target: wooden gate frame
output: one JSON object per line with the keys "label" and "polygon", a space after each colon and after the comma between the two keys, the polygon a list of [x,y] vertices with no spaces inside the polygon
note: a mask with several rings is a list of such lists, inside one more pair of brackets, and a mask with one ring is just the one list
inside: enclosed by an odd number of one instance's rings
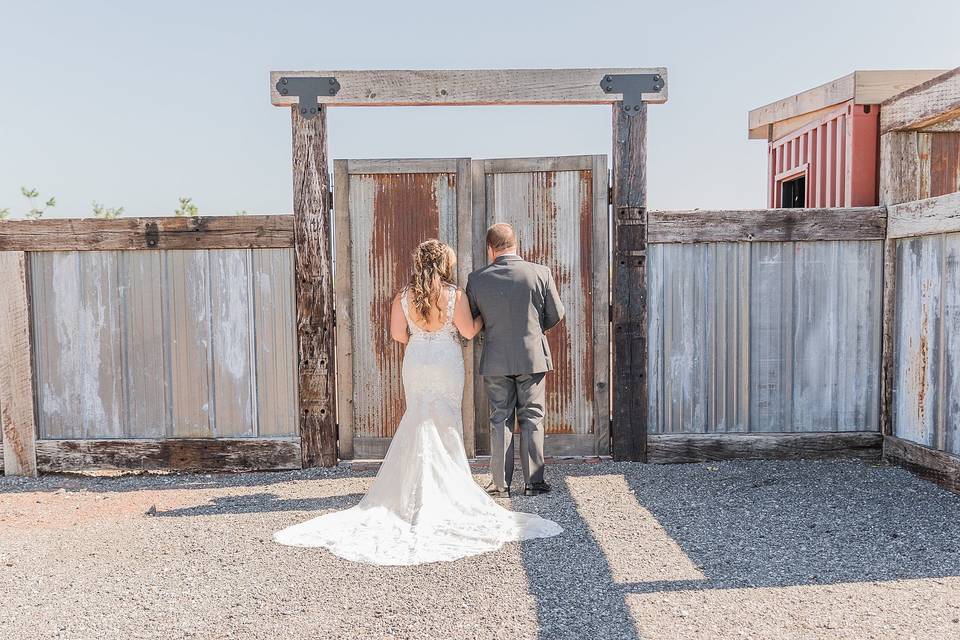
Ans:
{"label": "wooden gate frame", "polygon": [[[647,423],[646,234],[646,140],[647,104],[667,101],[667,69],[661,68],[634,68],[471,70],[271,71],[270,78],[271,104],[291,108],[297,341],[301,447],[303,467],[336,465],[337,453],[334,329],[335,325],[330,218],[330,164],[327,151],[326,107],[330,106],[580,105],[611,104],[613,117],[613,298],[612,311],[613,373],[611,377],[613,453],[617,460],[646,461]],[[641,102],[626,112],[622,94],[603,91],[601,82],[607,74],[658,74],[664,83],[660,92],[641,94]],[[300,105],[297,97],[281,94],[277,86],[282,78],[327,78],[336,95],[320,95],[316,104]]]}

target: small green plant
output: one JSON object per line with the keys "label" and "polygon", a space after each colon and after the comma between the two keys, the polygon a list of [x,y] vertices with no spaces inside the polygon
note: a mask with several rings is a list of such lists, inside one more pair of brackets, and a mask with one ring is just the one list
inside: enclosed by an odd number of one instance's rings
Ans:
{"label": "small green plant", "polygon": [[30,207],[26,217],[30,219],[35,220],[42,218],[46,210],[56,206],[55,197],[50,197],[42,206],[38,206],[37,200],[40,194],[36,189],[28,189],[25,187],[21,187],[21,193],[28,201]]}
{"label": "small green plant", "polygon": [[179,197],[179,206],[174,212],[175,216],[180,217],[195,217],[199,216],[198,207],[192,202],[192,198],[188,197]]}
{"label": "small green plant", "polygon": [[92,204],[92,210],[95,218],[104,219],[114,219],[123,215],[124,207],[114,208],[108,208],[94,201]]}
{"label": "small green plant", "polygon": [[245,210],[238,210],[234,212],[235,217],[236,216],[245,216],[249,213]]}
{"label": "small green plant", "polygon": [[0,221],[5,220],[9,217],[10,209],[8,208],[3,208],[1,209],[0,210]]}

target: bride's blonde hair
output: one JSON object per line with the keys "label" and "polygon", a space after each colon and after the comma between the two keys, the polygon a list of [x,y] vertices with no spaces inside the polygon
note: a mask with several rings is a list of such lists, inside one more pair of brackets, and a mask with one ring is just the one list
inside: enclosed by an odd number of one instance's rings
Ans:
{"label": "bride's blonde hair", "polygon": [[440,294],[444,286],[453,284],[453,269],[456,261],[455,254],[450,246],[435,239],[430,239],[419,244],[412,254],[413,268],[408,288],[410,292],[411,301],[419,317],[428,320],[432,317],[432,310],[439,307]]}

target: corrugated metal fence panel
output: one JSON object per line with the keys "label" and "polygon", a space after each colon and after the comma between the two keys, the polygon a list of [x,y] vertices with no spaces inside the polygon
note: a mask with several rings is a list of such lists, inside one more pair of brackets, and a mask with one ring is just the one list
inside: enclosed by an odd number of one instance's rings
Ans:
{"label": "corrugated metal fence panel", "polygon": [[897,242],[897,283],[894,379],[894,432],[899,438],[960,455],[960,233],[903,239]]}
{"label": "corrugated metal fence panel", "polygon": [[[350,234],[352,245],[352,280],[354,384],[354,438],[391,438],[404,412],[401,372],[403,348],[388,335],[390,309],[394,295],[407,283],[411,269],[410,257],[414,248],[425,239],[435,238],[457,247],[456,173],[372,173],[349,175]],[[358,443],[357,456],[382,455],[382,447]]]}
{"label": "corrugated metal fence panel", "polygon": [[488,174],[486,191],[488,223],[508,222],[516,229],[521,253],[525,259],[546,265],[553,274],[566,311],[565,321],[555,330],[547,333],[555,369],[554,373],[547,377],[545,430],[547,434],[572,434],[585,435],[594,433],[594,380],[592,290],[592,227],[593,195],[591,170],[578,171],[535,171]]}
{"label": "corrugated metal fence panel", "polygon": [[880,242],[831,242],[654,244],[649,246],[650,428],[651,432],[779,432],[869,430],[878,429],[882,247]]}
{"label": "corrugated metal fence panel", "polygon": [[[292,435],[296,434],[294,380],[297,354],[290,333],[294,324],[291,251],[287,249],[248,250],[31,253],[32,307],[40,437],[49,438],[253,437],[260,435]],[[270,314],[259,313],[256,292],[264,290],[264,279],[281,282],[267,302]],[[260,395],[274,398],[267,430],[257,430]],[[260,317],[283,328],[257,325]],[[258,270],[262,258],[272,268]],[[275,375],[257,377],[260,369]],[[278,427],[276,416],[280,416],[285,428]]]}

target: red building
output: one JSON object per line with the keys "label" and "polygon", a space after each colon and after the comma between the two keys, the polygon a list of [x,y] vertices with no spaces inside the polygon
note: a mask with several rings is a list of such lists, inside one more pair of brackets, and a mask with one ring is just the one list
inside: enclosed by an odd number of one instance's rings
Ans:
{"label": "red building", "polygon": [[749,112],[749,138],[768,140],[767,207],[842,207],[878,205],[879,129],[880,102],[940,74],[943,70],[902,70],[897,71],[857,71],[817,87],[753,110]]}

